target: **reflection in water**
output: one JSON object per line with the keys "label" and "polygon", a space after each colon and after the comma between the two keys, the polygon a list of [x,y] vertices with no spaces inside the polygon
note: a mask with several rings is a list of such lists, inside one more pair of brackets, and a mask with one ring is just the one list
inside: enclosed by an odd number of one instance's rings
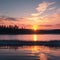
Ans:
{"label": "reflection in water", "polygon": [[[15,56],[13,58],[17,57],[18,55],[20,60],[60,60],[60,48],[56,48],[43,46],[25,46],[21,47],[23,46],[19,47],[21,46],[17,46],[15,47],[0,47],[0,56],[6,55],[6,57],[9,55]],[[15,49],[17,47],[16,51]],[[5,48],[6,48],[6,49],[5,50]],[[25,59],[23,59],[23,58],[24,58]],[[0,60],[1,60],[1,59],[0,58]],[[18,59],[17,58],[17,60],[18,60]]]}
{"label": "reflection in water", "polygon": [[[40,60],[47,60],[47,58],[45,54],[43,53],[38,53],[40,52],[39,47],[40,46],[33,46],[31,50],[33,51],[31,52],[35,54],[34,55],[40,56]],[[33,40],[36,41],[37,41],[37,35],[35,35],[37,34],[33,35]]]}
{"label": "reflection in water", "polygon": [[31,50],[32,50],[32,53],[39,53],[39,51],[38,46],[33,46]]}
{"label": "reflection in water", "polygon": [[33,36],[33,40],[36,41],[37,41],[37,35],[35,33]]}
{"label": "reflection in water", "polygon": [[47,60],[47,58],[46,54],[45,54],[41,52],[40,52],[39,48],[40,50],[39,46],[33,46],[31,50],[32,50],[32,53],[35,53],[33,54],[40,57],[40,60]]}
{"label": "reflection in water", "polygon": [[45,54],[41,53],[40,56],[40,60],[47,60],[47,58]]}
{"label": "reflection in water", "polygon": [[28,35],[0,35],[0,40],[18,40],[29,41],[27,40],[31,41],[33,40],[37,41],[35,40],[42,41],[40,40],[44,41],[55,40],[60,40],[60,35],[56,34],[58,35],[46,34],[37,34],[39,35],[35,34],[32,34]]}
{"label": "reflection in water", "polygon": [[[53,47],[46,47],[46,46],[0,46],[0,60],[3,60],[3,58],[4,58],[4,60],[7,60],[7,57],[8,57],[8,60],[60,60],[60,48],[57,48],[55,47],[54,49]],[[41,40],[44,41],[45,40],[46,41],[46,40],[49,41],[49,40],[60,40],[60,35],[47,35],[47,34],[46,35],[36,35],[35,33],[34,35],[0,35],[0,40],[26,40],[27,41],[29,40],[29,41],[32,41],[32,40],[36,42],[36,41],[41,41]],[[9,59],[9,56],[10,56],[10,58],[11,58],[11,56],[13,56],[12,59]],[[10,55],[8,56],[8,55]],[[4,56],[3,56],[4,55]],[[5,57],[5,58],[4,57]]]}
{"label": "reflection in water", "polygon": [[[0,59],[2,55],[3,58],[3,55],[6,55],[6,58],[9,54],[10,55],[14,56],[12,59],[16,57],[18,58],[17,56],[19,56],[19,59],[20,60],[60,60],[60,48],[55,48],[43,46],[2,46],[4,47],[0,46]],[[10,36],[9,39],[8,39],[9,41],[11,37],[12,39],[10,40],[15,40],[14,39],[15,38],[15,39],[20,40],[25,40],[23,39],[28,40],[30,40],[28,39],[35,41],[35,42],[38,41],[42,40],[43,41],[45,39],[50,40],[50,39],[54,40],[54,38],[57,39],[55,37],[57,36],[47,35],[39,35],[33,34],[35,35],[20,35],[14,36],[15,37],[13,38],[14,37],[11,35],[12,36],[8,35]],[[60,39],[60,36],[59,34],[57,38],[59,39]],[[2,36],[2,38],[5,38],[3,36]],[[18,59],[14,59],[14,60],[18,60]],[[7,59],[3,59],[6,60],[7,60]],[[1,58],[0,60],[2,60]],[[7,38],[7,37],[6,36],[6,38]],[[25,38],[24,39],[24,37],[25,37]],[[1,38],[0,37],[0,39],[1,39]],[[17,39],[17,38],[18,38],[19,39]],[[8,59],[8,60],[9,60],[10,59]],[[59,38],[58,38],[58,37],[59,37]],[[3,39],[2,39],[2,40],[3,40]]]}

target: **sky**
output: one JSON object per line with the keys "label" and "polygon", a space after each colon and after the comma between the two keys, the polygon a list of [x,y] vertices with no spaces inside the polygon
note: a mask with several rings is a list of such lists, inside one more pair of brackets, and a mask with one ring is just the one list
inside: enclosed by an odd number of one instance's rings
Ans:
{"label": "sky", "polygon": [[25,25],[56,25],[56,24],[60,25],[60,0],[0,0],[0,25],[5,24],[5,26],[7,22],[7,25],[11,24],[11,25],[15,24],[16,25],[24,24]]}

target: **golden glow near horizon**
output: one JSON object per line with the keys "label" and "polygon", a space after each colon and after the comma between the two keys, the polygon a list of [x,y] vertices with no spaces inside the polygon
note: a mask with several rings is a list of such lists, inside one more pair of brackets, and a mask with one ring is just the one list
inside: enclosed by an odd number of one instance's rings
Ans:
{"label": "golden glow near horizon", "polygon": [[35,35],[37,34],[33,35],[33,40],[36,41],[37,41],[37,35]]}
{"label": "golden glow near horizon", "polygon": [[33,29],[36,31],[38,28],[38,26],[37,25],[33,25]]}

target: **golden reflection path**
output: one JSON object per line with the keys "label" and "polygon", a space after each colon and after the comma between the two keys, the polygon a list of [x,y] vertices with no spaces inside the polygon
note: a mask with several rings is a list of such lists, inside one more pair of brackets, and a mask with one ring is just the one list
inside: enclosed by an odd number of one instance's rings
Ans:
{"label": "golden reflection path", "polygon": [[31,49],[33,54],[39,57],[40,60],[48,60],[46,54],[41,51],[40,49],[43,49],[38,46],[33,46],[32,49]]}
{"label": "golden reflection path", "polygon": [[37,41],[37,35],[35,33],[33,36],[33,40],[36,41]]}
{"label": "golden reflection path", "polygon": [[[40,51],[43,51],[39,49],[43,49],[39,46],[34,46],[30,49],[32,50],[32,54],[33,52],[35,56],[36,55],[40,57],[40,60],[47,60],[47,58],[46,54],[45,54]],[[35,33],[33,36],[33,40],[36,42],[38,39],[37,40],[37,35]]]}

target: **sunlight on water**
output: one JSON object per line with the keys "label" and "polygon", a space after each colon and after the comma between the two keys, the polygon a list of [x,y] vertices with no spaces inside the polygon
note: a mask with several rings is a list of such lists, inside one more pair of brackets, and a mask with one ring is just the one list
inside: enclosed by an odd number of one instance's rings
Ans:
{"label": "sunlight on water", "polygon": [[45,34],[38,34],[40,35],[34,34],[30,34],[32,35],[0,35],[0,40],[20,40],[33,41],[42,41],[40,40],[44,41],[55,40],[60,40],[60,35],[56,35],[48,34],[43,35]]}
{"label": "sunlight on water", "polygon": [[47,58],[45,54],[41,53],[40,56],[40,60],[47,60]]}
{"label": "sunlight on water", "polygon": [[33,46],[31,50],[32,50],[32,54],[33,52],[35,56],[36,55],[40,57],[40,60],[47,60],[47,58],[45,54],[41,52],[41,54],[39,49],[42,49],[38,46]]}
{"label": "sunlight on water", "polygon": [[[4,59],[2,57],[4,57],[5,56],[6,57],[6,60],[8,56],[13,56],[12,59],[14,58],[14,60],[17,60],[15,59],[16,58],[18,59],[18,56],[20,60],[60,60],[60,48],[46,47],[46,46],[21,46],[21,47],[20,46],[18,47],[17,45],[16,47],[12,47],[13,46],[9,47],[9,46],[6,46],[6,47],[0,47],[0,58],[2,58],[1,60]],[[3,56],[1,57],[1,56]]]}
{"label": "sunlight on water", "polygon": [[37,41],[37,35],[35,35],[37,34],[33,35],[33,40],[36,41]]}
{"label": "sunlight on water", "polygon": [[32,53],[39,53],[38,46],[33,46],[31,50],[32,50]]}

